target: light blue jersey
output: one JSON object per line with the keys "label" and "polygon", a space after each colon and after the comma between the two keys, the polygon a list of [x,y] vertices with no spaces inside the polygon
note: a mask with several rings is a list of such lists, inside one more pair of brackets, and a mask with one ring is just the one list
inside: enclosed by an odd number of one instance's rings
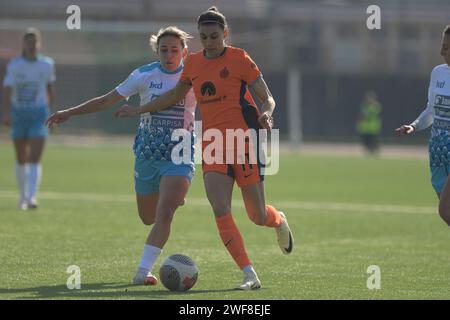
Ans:
{"label": "light blue jersey", "polygon": [[23,139],[39,137],[47,137],[48,131],[44,124],[49,112],[48,105],[47,85],[55,81],[55,74],[54,61],[50,58],[39,54],[35,60],[29,60],[21,56],[14,58],[8,63],[4,80],[3,87],[11,87],[11,110],[12,128],[11,135],[13,139]]}
{"label": "light blue jersey", "polygon": [[431,125],[431,136],[429,146],[430,166],[432,179],[432,184],[437,193],[441,193],[450,172],[450,68],[446,63],[435,67],[431,73],[428,94],[428,102],[426,108],[412,124],[418,131],[427,128]]}
{"label": "light blue jersey", "polygon": [[[142,158],[153,161],[164,160],[171,161],[171,153],[174,147],[179,141],[172,141],[172,134],[175,129],[184,129],[191,133],[193,139],[196,101],[192,88],[183,100],[172,107],[162,111],[150,114],[146,113],[141,115],[139,127],[134,146],[134,152],[137,158]],[[181,74],[182,65],[175,71],[169,73],[162,68],[159,62],[154,62],[134,70],[127,79],[116,88],[117,92],[124,97],[128,97],[134,94],[139,93],[141,105],[148,103],[176,86]]]}
{"label": "light blue jersey", "polygon": [[[159,181],[162,176],[186,176],[191,182],[194,172],[194,131],[196,100],[192,88],[187,94],[184,99],[172,107],[159,112],[142,114],[138,130],[133,147],[136,158],[135,165],[135,188],[137,193],[143,195],[152,194],[159,191]],[[140,104],[143,105],[155,99],[175,87],[181,75],[182,66],[173,72],[168,72],[162,68],[160,62],[154,62],[134,70],[125,81],[116,87],[116,91],[122,96],[127,98],[138,93],[140,97]],[[182,140],[178,139],[172,140],[172,133],[178,129],[184,129],[188,135],[184,137],[189,139],[190,155],[187,162],[180,164],[173,163],[172,152],[174,148]]]}

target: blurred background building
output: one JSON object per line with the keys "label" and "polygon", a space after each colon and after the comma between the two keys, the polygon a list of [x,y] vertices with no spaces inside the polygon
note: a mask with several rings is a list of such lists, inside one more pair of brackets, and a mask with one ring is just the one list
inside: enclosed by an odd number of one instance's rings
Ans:
{"label": "blurred background building", "polygon": [[[367,90],[375,91],[383,108],[383,127],[381,136],[384,143],[394,141],[393,131],[398,125],[413,121],[426,104],[429,75],[434,66],[443,62],[439,54],[443,27],[449,23],[450,0],[386,0],[382,1],[350,0],[220,0],[214,1],[195,0],[0,0],[0,80],[4,77],[6,62],[20,52],[22,31],[29,26],[35,26],[43,32],[43,53],[55,58],[57,70],[57,105],[61,107],[72,106],[109,90],[125,79],[134,68],[148,63],[156,58],[148,46],[148,36],[165,26],[176,25],[195,36],[190,43],[190,51],[200,50],[196,27],[196,19],[201,12],[215,4],[227,17],[231,30],[229,42],[248,51],[262,70],[277,102],[275,119],[282,138],[303,139],[307,141],[358,141],[358,135],[355,128],[361,100]],[[63,133],[135,133],[135,120],[115,121],[111,110],[104,113],[78,118],[58,130]],[[81,9],[81,30],[66,29],[67,7],[76,3]],[[370,30],[366,27],[367,7],[374,4],[381,8],[381,30]],[[429,133],[422,133],[409,141],[424,142]]]}

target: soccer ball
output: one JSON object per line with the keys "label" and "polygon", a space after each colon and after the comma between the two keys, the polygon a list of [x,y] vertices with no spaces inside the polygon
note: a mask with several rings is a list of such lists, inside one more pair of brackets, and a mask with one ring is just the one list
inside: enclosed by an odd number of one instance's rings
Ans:
{"label": "soccer ball", "polygon": [[173,291],[186,291],[193,287],[197,280],[198,274],[198,269],[196,263],[189,257],[185,255],[181,254],[175,254],[166,258],[162,263],[160,267],[159,274],[160,279],[162,283],[168,290]]}

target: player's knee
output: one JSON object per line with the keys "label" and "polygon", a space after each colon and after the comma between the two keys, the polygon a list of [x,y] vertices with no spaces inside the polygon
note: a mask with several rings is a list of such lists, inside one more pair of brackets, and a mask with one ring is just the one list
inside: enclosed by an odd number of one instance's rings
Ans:
{"label": "player's knee", "polygon": [[144,225],[151,225],[153,224],[155,219],[152,216],[151,218],[143,216],[140,216],[141,220],[142,221]]}
{"label": "player's knee", "polygon": [[441,217],[448,226],[450,227],[450,214],[447,213],[446,215],[440,214]]}
{"label": "player's knee", "polygon": [[169,214],[169,213],[173,215],[173,214],[180,205],[182,201],[180,199],[170,198],[160,198],[158,205],[158,209],[157,210],[162,212],[163,211],[166,213],[164,214]]}
{"label": "player's knee", "polygon": [[154,224],[155,220],[155,212],[153,212],[150,210],[139,210],[139,216],[141,220],[144,225],[150,225]]}
{"label": "player's knee", "polygon": [[439,204],[439,214],[444,221],[450,226],[450,204],[441,201]]}

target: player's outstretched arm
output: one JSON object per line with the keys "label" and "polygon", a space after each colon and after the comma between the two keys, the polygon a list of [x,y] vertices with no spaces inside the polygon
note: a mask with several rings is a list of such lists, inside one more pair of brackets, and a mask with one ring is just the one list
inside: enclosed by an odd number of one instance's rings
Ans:
{"label": "player's outstretched arm", "polygon": [[174,88],[148,103],[143,105],[139,107],[135,107],[130,105],[125,105],[121,107],[115,112],[115,116],[120,118],[131,117],[135,117],[141,114],[149,112],[155,112],[163,110],[173,106],[184,98],[192,86],[183,82],[179,81]]}
{"label": "player's outstretched arm", "polygon": [[45,123],[47,127],[52,128],[57,124],[62,123],[66,121],[72,116],[85,114],[98,112],[106,109],[123,100],[124,98],[114,89],[107,94],[95,98],[85,102],[75,107],[62,110],[58,111],[54,113],[47,119]]}
{"label": "player's outstretched arm", "polygon": [[398,136],[409,135],[417,131],[420,131],[425,129],[432,125],[434,118],[433,109],[433,105],[429,103],[428,102],[427,106],[421,113],[415,121],[408,125],[403,125],[396,129],[395,128],[395,132]]}

